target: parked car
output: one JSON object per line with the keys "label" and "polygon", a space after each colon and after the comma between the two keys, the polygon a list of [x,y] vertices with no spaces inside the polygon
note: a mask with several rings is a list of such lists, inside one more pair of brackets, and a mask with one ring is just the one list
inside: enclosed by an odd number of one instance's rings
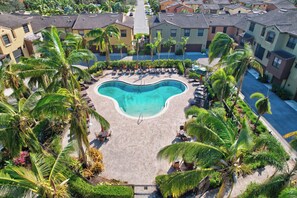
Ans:
{"label": "parked car", "polygon": [[133,16],[133,12],[130,12],[129,16]]}

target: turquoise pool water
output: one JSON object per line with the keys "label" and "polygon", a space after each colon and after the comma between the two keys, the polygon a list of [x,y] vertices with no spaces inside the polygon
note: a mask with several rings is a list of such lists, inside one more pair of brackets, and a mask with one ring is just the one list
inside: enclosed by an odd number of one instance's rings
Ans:
{"label": "turquoise pool water", "polygon": [[168,99],[173,96],[179,94],[183,93],[186,89],[186,85],[180,81],[174,80],[163,80],[156,83],[148,85],[134,85],[130,84],[120,81],[109,81],[104,83],[98,87],[98,92],[103,95],[110,97],[116,100],[121,110],[126,114],[133,117],[138,117],[141,115],[144,117],[150,117],[155,115],[159,113],[165,106]]}

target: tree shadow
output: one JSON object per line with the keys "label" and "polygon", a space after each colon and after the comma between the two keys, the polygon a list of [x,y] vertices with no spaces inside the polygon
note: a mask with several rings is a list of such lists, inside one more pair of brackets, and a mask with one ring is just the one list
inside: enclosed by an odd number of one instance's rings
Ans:
{"label": "tree shadow", "polygon": [[109,140],[108,138],[104,141],[103,142],[97,139],[93,139],[90,143],[91,146],[92,144],[95,148],[99,149],[102,145],[106,144]]}

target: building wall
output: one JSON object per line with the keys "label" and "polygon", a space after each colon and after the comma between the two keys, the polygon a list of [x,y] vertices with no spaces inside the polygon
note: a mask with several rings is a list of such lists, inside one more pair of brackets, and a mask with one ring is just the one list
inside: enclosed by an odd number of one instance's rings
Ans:
{"label": "building wall", "polygon": [[240,13],[249,13],[251,10],[240,7],[235,9],[230,9],[225,7],[224,10],[228,12],[229,12],[230,15],[234,15]]}
{"label": "building wall", "polygon": [[[208,30],[208,34],[207,41],[210,42],[211,42],[217,32],[222,32],[224,31],[224,27],[222,26],[210,26]],[[227,29],[226,34],[227,34],[232,37],[234,37],[236,33],[236,28],[232,26],[228,26],[228,28],[226,25]],[[215,27],[215,33],[212,33],[212,28]]]}
{"label": "building wall", "polygon": [[[113,37],[110,39],[111,43],[111,45],[117,45],[121,43],[122,42],[126,45],[128,50],[131,50],[132,48],[132,42],[134,38],[134,36],[133,29],[129,27],[118,24],[114,24],[120,31],[121,33],[121,30],[126,30],[126,37],[121,37],[118,39],[117,39]],[[90,30],[73,30],[73,33],[78,34],[79,34],[83,31],[83,35],[86,35]],[[92,39],[88,38],[85,37],[86,42],[90,40]]]}
{"label": "building wall", "polygon": [[[154,38],[156,37],[157,33],[157,31],[161,30],[163,41],[165,41],[169,39],[171,33],[171,29],[175,29],[177,30],[176,35],[176,37],[172,37],[177,41],[176,49],[175,47],[176,50],[180,48],[179,44],[178,44],[181,40],[182,37],[184,37],[184,32],[185,30],[172,24],[164,23],[152,28],[150,28],[150,41],[153,42],[154,42]],[[198,30],[197,28],[195,29],[190,29],[190,35],[188,40],[188,44],[198,44],[202,45],[202,49],[205,49],[206,47],[207,37],[208,33],[208,29],[204,29],[204,31],[203,36],[198,36]]]}
{"label": "building wall", "polygon": [[[28,58],[29,54],[24,40],[25,36],[33,33],[32,28],[30,24],[28,24],[29,32],[25,33],[23,27],[16,28],[12,30],[8,28],[2,27],[0,27],[0,39],[1,37],[0,44],[0,53],[5,54],[9,54],[11,59],[11,62],[15,64],[16,60],[13,54],[13,52],[19,48],[21,48],[24,56]],[[6,45],[5,45],[3,40],[2,37],[4,35],[8,35],[10,42],[10,44]]]}

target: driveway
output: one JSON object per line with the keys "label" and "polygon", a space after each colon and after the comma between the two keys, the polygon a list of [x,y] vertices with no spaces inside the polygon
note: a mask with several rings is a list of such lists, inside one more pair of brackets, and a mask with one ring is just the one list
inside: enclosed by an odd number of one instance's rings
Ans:
{"label": "driveway", "polygon": [[253,77],[248,71],[245,77],[242,89],[242,92],[245,97],[245,101],[252,107],[254,111],[256,111],[255,107],[255,103],[256,99],[250,99],[250,95],[255,92],[260,92],[267,96],[268,93],[271,104],[271,108],[272,114],[264,114],[264,117],[278,132],[282,136],[289,132],[296,131],[297,129],[297,112],[286,103],[282,100],[276,95],[273,92],[269,91],[267,87],[263,84],[255,79],[254,75]]}
{"label": "driveway", "polygon": [[146,17],[144,5],[144,0],[137,0],[137,4],[135,8],[136,8],[134,19],[134,34],[141,33],[149,34],[148,20],[147,22]]}

